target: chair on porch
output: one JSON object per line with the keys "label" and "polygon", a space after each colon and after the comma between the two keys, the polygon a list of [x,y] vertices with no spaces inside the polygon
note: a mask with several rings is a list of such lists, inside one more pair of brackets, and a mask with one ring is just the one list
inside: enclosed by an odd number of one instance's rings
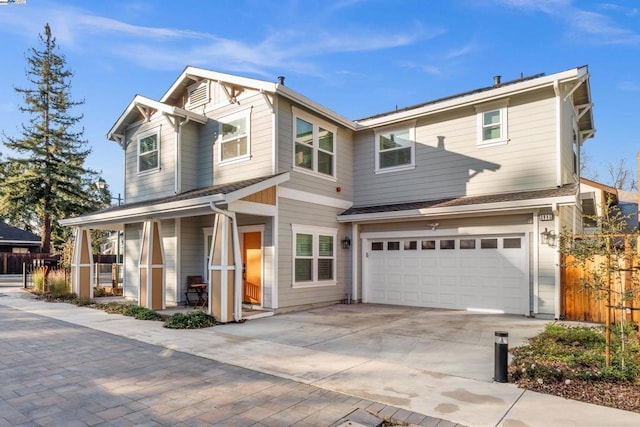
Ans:
{"label": "chair on porch", "polygon": [[203,280],[202,276],[192,276],[187,276],[187,288],[185,292],[186,306],[193,306],[197,308],[204,308],[207,304],[207,285]]}

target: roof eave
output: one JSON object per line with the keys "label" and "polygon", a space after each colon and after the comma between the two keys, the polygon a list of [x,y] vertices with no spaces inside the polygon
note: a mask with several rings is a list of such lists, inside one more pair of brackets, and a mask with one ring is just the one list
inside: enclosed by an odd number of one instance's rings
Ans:
{"label": "roof eave", "polygon": [[553,197],[515,201],[510,201],[480,204],[405,210],[401,211],[370,213],[338,216],[338,222],[365,222],[387,220],[395,220],[416,218],[441,217],[464,214],[479,214],[494,213],[535,209],[548,207],[554,203],[561,205],[570,205],[576,203],[576,195],[566,195],[568,196]]}

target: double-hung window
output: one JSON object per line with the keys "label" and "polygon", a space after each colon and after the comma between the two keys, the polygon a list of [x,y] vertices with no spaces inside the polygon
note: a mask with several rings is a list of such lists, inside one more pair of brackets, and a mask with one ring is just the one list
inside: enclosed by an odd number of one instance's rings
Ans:
{"label": "double-hung window", "polygon": [[478,138],[477,143],[478,147],[505,144],[508,142],[507,101],[500,101],[502,102],[487,104],[476,107],[478,127]]}
{"label": "double-hung window", "polygon": [[159,159],[160,133],[158,128],[141,133],[138,137],[138,171],[139,173],[157,170],[159,167]]}
{"label": "double-hung window", "polygon": [[293,286],[298,287],[313,286],[334,285],[336,281],[336,255],[335,251],[337,230],[317,227],[297,225],[292,225],[293,243]]}
{"label": "double-hung window", "polygon": [[337,128],[308,114],[301,110],[293,107],[294,149],[294,167],[313,172],[324,176],[335,177],[336,151],[336,140]]}
{"label": "double-hung window", "polygon": [[250,149],[250,110],[249,110],[218,119],[219,127],[218,133],[219,147],[219,163],[235,161],[245,159],[249,157]]}
{"label": "double-hung window", "polygon": [[375,172],[383,172],[410,169],[415,167],[415,128],[413,123],[402,127],[386,128],[375,131]]}

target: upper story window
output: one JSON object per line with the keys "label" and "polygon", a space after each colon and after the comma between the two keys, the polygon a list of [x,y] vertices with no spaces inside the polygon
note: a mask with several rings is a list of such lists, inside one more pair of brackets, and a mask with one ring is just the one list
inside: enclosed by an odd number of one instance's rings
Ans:
{"label": "upper story window", "polygon": [[138,172],[146,172],[156,170],[159,168],[159,161],[160,133],[158,128],[141,133],[138,137]]}
{"label": "upper story window", "polygon": [[210,85],[208,80],[204,80],[188,87],[187,90],[188,97],[187,104],[186,108],[191,108],[205,104],[210,101]]}
{"label": "upper story window", "polygon": [[319,174],[331,177],[335,177],[336,152],[336,142],[337,128],[308,114],[292,106],[293,111],[294,141],[294,167],[304,169]]}
{"label": "upper story window", "polygon": [[224,117],[218,120],[219,124],[219,128],[218,132],[219,138],[219,163],[241,160],[249,157],[250,149],[250,109],[243,112]]}
{"label": "upper story window", "polygon": [[337,230],[317,227],[294,225],[292,227],[293,234],[294,262],[293,267],[294,287],[312,286],[333,285],[336,283],[336,252],[335,254]]}
{"label": "upper story window", "polygon": [[478,137],[477,146],[490,146],[504,144],[508,143],[507,110],[507,100],[498,103],[484,104],[486,105],[476,107],[478,122]]}
{"label": "upper story window", "polygon": [[375,172],[383,172],[410,169],[415,167],[415,131],[414,124],[410,124],[403,127],[386,128],[375,131]]}

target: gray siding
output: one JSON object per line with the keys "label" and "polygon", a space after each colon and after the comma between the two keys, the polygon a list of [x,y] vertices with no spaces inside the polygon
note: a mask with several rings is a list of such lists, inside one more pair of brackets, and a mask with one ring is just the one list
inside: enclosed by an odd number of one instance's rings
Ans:
{"label": "gray siding", "polygon": [[181,191],[186,191],[197,188],[200,188],[199,181],[200,176],[205,174],[206,169],[200,170],[199,162],[205,147],[201,147],[199,137],[201,125],[194,122],[189,122],[181,127],[180,153],[181,157]]}
{"label": "gray siding", "polygon": [[[171,124],[162,115],[154,115],[151,121],[134,127],[127,131],[127,147],[125,153],[125,178],[126,186],[125,191],[127,203],[134,203],[139,201],[163,197],[175,194],[175,133]],[[159,169],[153,171],[138,173],[137,168],[137,135],[148,130],[159,128],[160,132],[159,144],[160,150]]]}
{"label": "gray siding", "polygon": [[164,256],[165,278],[165,302],[167,306],[171,306],[177,303],[176,295],[177,289],[177,238],[175,230],[175,220],[171,219],[172,220],[164,220],[160,222],[162,237],[162,244]]}
{"label": "gray siding", "polygon": [[129,298],[138,299],[139,287],[139,272],[138,268],[139,264],[140,250],[141,241],[140,237],[143,225],[141,222],[134,224],[128,224],[125,226],[124,241],[124,271],[123,275],[124,285],[124,297]]}
{"label": "gray siding", "polygon": [[[279,198],[279,237],[278,278],[279,308],[284,309],[292,307],[316,304],[337,302],[345,298],[345,293],[351,293],[351,252],[341,248],[340,241],[344,236],[350,234],[350,228],[342,224],[337,224],[336,217],[341,210],[314,204]],[[336,285],[312,287],[293,288],[292,265],[293,261],[292,234],[292,224],[332,228],[337,228],[336,261]]]}
{"label": "gray siding", "polygon": [[420,118],[416,123],[416,169],[374,174],[375,160],[374,132],[370,130],[359,131],[354,140],[355,205],[361,206],[436,199],[469,195],[516,192],[556,187],[555,109],[552,92],[540,92],[508,100],[508,144],[489,147],[477,147],[477,117],[475,108],[471,107]]}
{"label": "gray siding", "polygon": [[[334,123],[338,130],[336,137],[336,179],[299,171],[293,168],[293,153],[294,145],[292,104],[284,98],[278,98],[278,109],[278,172],[291,171],[291,179],[282,186],[310,193],[351,201],[353,196],[353,132]],[[333,123],[331,121],[319,115],[307,113],[325,122]],[[340,187],[341,192],[337,192],[336,187]]]}

